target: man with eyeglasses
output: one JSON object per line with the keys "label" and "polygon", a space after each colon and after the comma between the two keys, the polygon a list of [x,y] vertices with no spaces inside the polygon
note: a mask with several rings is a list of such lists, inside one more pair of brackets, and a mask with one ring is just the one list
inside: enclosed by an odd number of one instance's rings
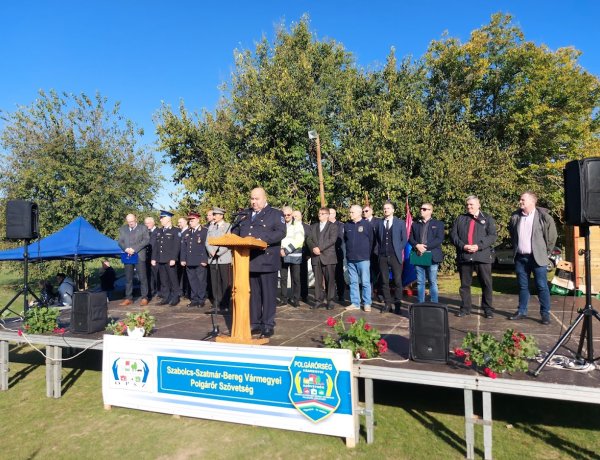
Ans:
{"label": "man with eyeglasses", "polygon": [[308,303],[309,286],[308,262],[310,259],[310,250],[307,243],[307,237],[310,232],[310,225],[304,222],[301,210],[294,210],[292,214],[295,221],[301,223],[304,230],[305,238],[302,253],[302,261],[300,265],[300,297],[303,303]]}
{"label": "man with eyeglasses", "polygon": [[378,258],[379,250],[378,242],[375,233],[381,221],[381,219],[374,217],[373,210],[370,204],[362,207],[362,217],[371,223],[373,230],[373,246],[370,259],[370,278],[372,289],[372,296],[378,295],[381,301],[382,285],[382,276],[380,276],[379,256]]}
{"label": "man with eyeglasses", "polygon": [[362,300],[365,312],[371,312],[371,303],[370,260],[373,244],[374,233],[370,222],[361,216],[362,208],[357,205],[352,205],[350,209],[350,220],[344,224],[344,240],[346,251],[346,257],[350,282],[350,297],[351,303],[345,310],[360,310],[361,300],[361,293],[360,286],[362,286]]}
{"label": "man with eyeglasses", "polygon": [[431,265],[427,266],[415,265],[417,280],[418,303],[425,302],[425,290],[427,279],[429,283],[430,298],[431,302],[438,303],[438,293],[437,276],[439,264],[443,261],[442,245],[444,238],[444,222],[432,218],[433,206],[431,203],[423,203],[420,209],[421,219],[413,221],[410,232],[409,243],[420,256],[426,252],[431,252]]}
{"label": "man with eyeglasses", "polygon": [[466,199],[466,212],[456,218],[452,229],[451,239],[456,248],[457,254],[457,265],[461,284],[460,288],[461,306],[455,316],[462,317],[471,314],[472,307],[471,288],[473,276],[475,270],[482,289],[482,301],[481,306],[484,311],[484,316],[488,319],[493,317],[492,286],[492,277],[491,270],[493,259],[492,249],[497,237],[495,221],[492,216],[483,213],[480,208],[480,201],[476,196],[472,195]]}
{"label": "man with eyeglasses", "polygon": [[[299,306],[300,289],[300,266],[302,262],[302,252],[305,238],[304,229],[301,222],[296,221],[293,217],[293,211],[291,207],[285,205],[282,210],[286,227],[286,235],[281,242],[281,249],[282,265],[280,271],[280,289],[281,293],[280,304],[282,306],[288,304],[296,308]],[[288,295],[288,273],[291,273],[291,296]]]}
{"label": "man with eyeglasses", "polygon": [[345,298],[346,283],[344,277],[344,258],[343,235],[343,223],[336,219],[337,214],[335,208],[329,208],[329,222],[333,224],[338,230],[338,236],[335,245],[335,249],[337,261],[335,271],[335,280],[337,295],[338,302],[344,302]]}
{"label": "man with eyeglasses", "polygon": [[306,239],[309,249],[312,255],[311,261],[315,278],[315,304],[309,308],[314,309],[318,309],[324,305],[327,310],[333,309],[333,301],[335,294],[335,269],[337,262],[335,247],[336,241],[338,237],[338,230],[334,224],[329,222],[330,210],[324,207],[319,210],[318,217],[318,222],[311,225],[308,235]]}
{"label": "man with eyeglasses", "polygon": [[[381,313],[391,312],[394,304],[394,312],[399,315],[401,311],[402,286],[403,250],[407,243],[406,226],[405,221],[394,216],[394,206],[392,202],[388,200],[383,204],[383,212],[384,218],[379,220],[375,231],[376,239],[375,247],[378,247],[377,257],[379,262],[379,270],[381,274],[381,282],[385,305]],[[394,300],[392,301],[389,275],[391,269],[393,281],[395,285]]]}

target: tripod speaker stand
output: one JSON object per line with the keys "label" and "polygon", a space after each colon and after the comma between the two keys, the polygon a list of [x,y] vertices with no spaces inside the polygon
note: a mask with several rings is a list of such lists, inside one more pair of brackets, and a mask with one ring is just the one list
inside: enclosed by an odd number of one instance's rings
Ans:
{"label": "tripod speaker stand", "polygon": [[23,312],[27,312],[29,308],[28,299],[28,294],[30,294],[39,302],[41,301],[30,288],[28,282],[28,266],[29,258],[28,247],[30,240],[28,239],[24,239],[23,247],[24,269],[24,277],[23,286],[0,312],[0,318],[3,316],[4,312],[8,310],[17,316],[21,315],[10,308],[11,306],[20,295],[23,295]]}
{"label": "tripod speaker stand", "polygon": [[[586,364],[595,362],[594,356],[592,318],[593,317],[600,321],[600,316],[596,310],[594,310],[591,304],[592,300],[591,289],[591,262],[590,239],[590,232],[589,225],[580,225],[580,233],[584,234],[585,242],[584,256],[585,268],[586,298],[586,304],[584,308],[580,310],[578,316],[572,324],[560,338],[556,344],[536,370],[533,375],[537,377],[556,352],[571,335],[578,325],[583,321],[578,350],[577,357],[585,360]],[[584,345],[587,341],[586,357],[582,354]]]}

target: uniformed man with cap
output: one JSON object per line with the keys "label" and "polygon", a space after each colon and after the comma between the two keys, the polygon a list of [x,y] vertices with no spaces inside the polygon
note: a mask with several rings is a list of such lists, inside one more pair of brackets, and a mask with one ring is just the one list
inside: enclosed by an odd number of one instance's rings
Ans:
{"label": "uniformed man with cap", "polygon": [[[213,246],[207,243],[206,247],[208,252],[209,260],[209,279],[212,284],[212,290],[214,297],[213,308],[215,312],[219,311],[223,313],[228,312],[231,294],[231,278],[232,256],[231,249],[221,246]],[[229,233],[232,225],[224,220],[225,209],[213,206],[212,211],[213,220],[210,226],[208,226],[207,238],[219,237]]]}
{"label": "uniformed man with cap", "polygon": [[251,290],[250,303],[250,315],[252,334],[260,333],[264,337],[270,337],[274,334],[277,291],[277,275],[281,265],[280,244],[286,233],[286,227],[282,211],[268,206],[266,193],[263,188],[256,188],[251,191],[250,201],[251,205],[251,212],[233,232],[243,237],[250,236],[263,240],[268,244],[268,248],[251,250],[250,259],[250,286]]}
{"label": "uniformed man with cap", "polygon": [[200,226],[200,214],[196,212],[190,212],[188,216],[189,227],[182,237],[182,241],[180,259],[181,266],[185,267],[191,291],[189,307],[203,307],[206,299],[207,273],[208,257],[206,248],[207,232],[207,228]]}
{"label": "uniformed man with cap", "polygon": [[162,300],[158,305],[164,305],[169,304],[173,306],[178,304],[181,296],[177,275],[177,263],[179,256],[181,235],[179,229],[173,227],[171,219],[174,213],[162,210],[160,213],[160,222],[162,226],[156,238],[155,245],[152,250],[152,258],[151,265],[159,265],[159,274],[161,285],[161,294]]}

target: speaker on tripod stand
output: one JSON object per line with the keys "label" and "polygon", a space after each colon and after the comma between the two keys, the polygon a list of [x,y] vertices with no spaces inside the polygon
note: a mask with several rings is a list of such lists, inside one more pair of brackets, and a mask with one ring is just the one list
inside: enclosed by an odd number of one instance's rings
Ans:
{"label": "speaker on tripod stand", "polygon": [[[564,169],[565,207],[565,216],[567,225],[579,226],[581,235],[585,238],[585,248],[582,252],[584,256],[585,266],[586,304],[584,308],[579,310],[577,317],[568,329],[561,337],[536,370],[533,376],[538,376],[539,374],[561,346],[568,339],[579,324],[583,321],[577,353],[577,357],[583,359],[589,364],[594,362],[592,317],[600,321],[600,315],[592,308],[591,276],[590,225],[600,225],[600,157],[595,157],[568,162]],[[587,342],[586,356],[582,355]]]}
{"label": "speaker on tripod stand", "polygon": [[23,304],[23,311],[25,312],[29,309],[28,298],[29,293],[39,302],[39,298],[33,293],[28,284],[28,267],[29,259],[28,246],[31,240],[38,238],[38,207],[36,203],[24,200],[8,200],[6,208],[6,238],[12,240],[23,240],[24,281],[23,286],[17,293],[0,312],[0,319],[7,310],[18,316],[19,314],[10,308],[13,303],[20,295],[24,295]]}

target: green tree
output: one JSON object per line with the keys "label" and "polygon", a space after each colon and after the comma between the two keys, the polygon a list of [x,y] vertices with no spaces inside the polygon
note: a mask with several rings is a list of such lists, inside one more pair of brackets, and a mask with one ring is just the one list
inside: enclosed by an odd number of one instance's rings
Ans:
{"label": "green tree", "polygon": [[511,15],[494,14],[490,23],[472,32],[469,40],[464,44],[454,38],[448,37],[432,43],[425,57],[430,83],[428,106],[431,111],[441,107],[450,110],[458,120],[465,122],[479,139],[486,143],[495,143],[503,150],[513,152],[512,160],[517,170],[516,182],[521,190],[529,188],[539,192],[550,204],[556,217],[560,216],[562,209],[562,182],[560,174],[565,162],[594,154],[598,149],[597,143],[600,119],[600,86],[598,78],[583,69],[578,62],[580,52],[572,48],[561,48],[555,51],[525,40],[523,32],[513,24]]}
{"label": "green tree", "polygon": [[333,173],[336,169],[340,135],[337,118],[342,100],[346,97],[351,76],[356,74],[352,58],[340,45],[332,41],[317,41],[310,31],[306,17],[289,31],[279,28],[273,45],[263,38],[254,51],[235,51],[235,68],[230,84],[224,87],[226,95],[214,114],[190,114],[182,104],[177,115],[168,107],[162,107],[157,120],[159,147],[165,151],[176,172],[176,180],[184,184],[189,194],[187,203],[205,207],[213,204],[224,205],[231,209],[247,205],[249,190],[259,184],[269,192],[271,205],[289,204],[304,211],[308,215],[316,215],[319,191],[315,158],[311,150],[307,133],[309,129],[316,129],[320,134],[328,202],[334,201]]}
{"label": "green tree", "polygon": [[78,215],[83,216],[99,230],[115,237],[126,213],[140,211],[151,207],[151,201],[157,190],[157,166],[151,154],[136,145],[142,133],[119,113],[119,103],[108,108],[107,99],[98,94],[93,98],[84,95],[40,91],[38,99],[28,107],[20,107],[13,113],[3,113],[2,117],[6,124],[0,136],[3,149],[0,182],[0,191],[4,199],[25,199],[37,202],[40,212],[40,229],[42,235],[47,235],[61,228]]}

